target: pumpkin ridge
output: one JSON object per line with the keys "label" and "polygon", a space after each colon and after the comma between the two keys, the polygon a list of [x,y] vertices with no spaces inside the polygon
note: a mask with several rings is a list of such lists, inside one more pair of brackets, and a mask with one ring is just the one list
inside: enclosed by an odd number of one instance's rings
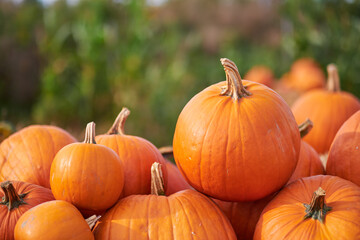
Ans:
{"label": "pumpkin ridge", "polygon": [[[186,219],[187,225],[188,225],[188,229],[190,229],[190,233],[194,232],[187,213],[182,202],[179,198],[179,197],[176,196],[175,198],[177,202],[178,202],[181,207],[182,211],[183,212]],[[194,239],[192,234],[191,233],[191,238],[192,240]]]}
{"label": "pumpkin ridge", "polygon": [[[32,156],[31,156],[30,152],[33,152],[30,150],[29,152],[29,147],[27,145],[27,141],[23,141],[26,140],[22,135],[23,134],[19,134],[20,137],[22,141],[24,148],[25,146],[26,151],[25,151],[28,157],[27,159],[30,161],[32,160]],[[37,176],[35,177],[37,181],[35,184],[40,185],[39,178],[38,174],[37,173],[36,169],[34,169],[35,165],[30,162],[29,161],[29,166],[30,164],[32,168],[32,172],[33,176]],[[13,167],[11,172],[13,173],[14,168]],[[15,173],[16,175],[17,177],[17,173]]]}
{"label": "pumpkin ridge", "polygon": [[[201,190],[201,192],[204,190],[202,176],[202,157],[204,148],[204,144],[206,137],[208,134],[210,128],[208,127],[207,127],[202,140],[201,149],[199,152],[200,152],[200,160],[198,164],[200,167],[199,173],[199,177],[200,181],[199,182]],[[208,124],[208,126],[211,125],[214,120],[215,117],[217,112],[223,109],[219,106],[224,102],[222,101],[218,101],[216,104],[215,109],[213,113],[210,118],[210,120]]]}
{"label": "pumpkin ridge", "polygon": [[169,201],[169,197],[166,197],[166,201],[168,205],[169,212],[170,214],[169,213],[170,219],[169,217],[172,228],[171,233],[172,239],[174,239],[174,226],[172,216],[173,218],[173,214],[171,214],[171,206]]}

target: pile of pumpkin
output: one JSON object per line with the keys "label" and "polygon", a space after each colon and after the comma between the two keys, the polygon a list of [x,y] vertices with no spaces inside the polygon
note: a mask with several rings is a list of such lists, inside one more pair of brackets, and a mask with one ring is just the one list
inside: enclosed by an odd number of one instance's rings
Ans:
{"label": "pile of pumpkin", "polygon": [[[84,142],[79,142],[66,131],[55,126],[33,125],[22,129],[5,139],[0,145],[0,179],[2,189],[0,207],[0,239],[53,239],[256,239],[360,239],[360,102],[355,96],[340,90],[338,73],[334,65],[328,65],[328,78],[326,87],[324,74],[312,59],[302,59],[294,63],[291,69],[275,87],[273,75],[269,69],[262,67],[253,68],[245,77],[253,81],[242,80],[235,64],[228,59],[221,59],[227,80],[208,87],[192,98],[181,112],[176,127],[172,146],[158,149],[150,142],[140,137],[125,134],[123,125],[131,112],[124,107],[108,132],[102,135],[95,135],[95,123],[91,122],[86,127]],[[284,99],[273,88],[294,93],[298,96],[291,109]],[[165,159],[173,155],[177,166]]]}

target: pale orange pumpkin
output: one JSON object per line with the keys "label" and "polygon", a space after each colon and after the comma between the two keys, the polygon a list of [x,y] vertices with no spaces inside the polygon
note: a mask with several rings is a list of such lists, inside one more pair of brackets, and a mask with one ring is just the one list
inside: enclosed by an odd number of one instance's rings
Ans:
{"label": "pale orange pumpkin", "polygon": [[199,239],[215,240],[237,239],[229,221],[215,203],[205,196],[193,190],[185,190],[174,194],[168,197],[164,195],[164,190],[161,170],[160,165],[156,161],[152,168],[152,195],[132,195],[122,199],[102,216],[97,223],[93,231],[97,240],[131,240],[164,239],[168,240],[183,239]]}
{"label": "pale orange pumpkin", "polygon": [[328,85],[327,89],[309,91],[303,95],[293,104],[292,109],[296,120],[299,124],[309,118],[314,122],[314,126],[311,132],[304,137],[303,140],[310,144],[319,154],[323,154],[327,153],[334,138],[341,125],[353,114],[360,109],[360,102],[354,95],[340,90],[340,84],[336,66],[331,63],[328,67]]}
{"label": "pale orange pumpkin", "polygon": [[350,181],[360,186],[360,109],[346,121],[344,123],[338,131],[330,148],[327,164],[326,166],[327,174],[341,177]]}
{"label": "pale orange pumpkin", "polygon": [[[96,136],[96,141],[97,143],[108,147],[112,149],[117,153],[124,164],[124,169],[125,181],[122,196],[127,196],[135,194],[149,194],[150,192],[151,181],[150,170],[151,166],[155,161],[164,165],[166,164],[161,154],[153,144],[147,140],[138,136],[126,135],[124,130],[125,122],[131,112],[127,108],[123,108],[117,117],[113,125],[106,134]],[[167,171],[164,167],[164,174],[165,186],[167,183]]]}
{"label": "pale orange pumpkin", "polygon": [[198,191],[215,198],[228,201],[251,201],[260,199],[277,191],[289,180],[296,166],[300,148],[300,135],[297,125],[289,107],[279,95],[271,89],[261,84],[241,79],[236,65],[228,59],[221,59],[226,75],[226,81],[215,84],[207,88],[192,98],[183,109],[177,121],[173,142],[174,156],[177,166],[184,176],[188,183]]}
{"label": "pale orange pumpkin", "polygon": [[76,139],[64,130],[55,126],[37,125],[31,125],[15,133],[3,141],[0,145],[0,181],[12,180],[16,180],[31,183],[45,187],[50,189],[49,175],[52,162],[55,155],[60,149],[69,144],[76,142]]}
{"label": "pale orange pumpkin", "polygon": [[93,240],[94,238],[89,226],[78,210],[71,204],[65,201],[59,200],[55,200],[53,201],[45,202],[31,209],[22,215],[16,224],[14,232],[15,240],[88,240]]}
{"label": "pale orange pumpkin", "polygon": [[17,181],[6,181],[1,183],[2,192],[0,192],[0,239],[7,240],[14,240],[14,231],[15,225],[18,220],[25,212],[34,207],[44,202],[55,200],[52,193],[50,189],[40,186],[33,184]]}
{"label": "pale orange pumpkin", "polygon": [[57,200],[64,200],[69,202],[76,206],[85,216],[92,212],[100,212],[109,208],[118,200],[122,191],[124,183],[124,167],[123,163],[115,152],[111,149],[105,146],[96,143],[95,138],[95,123],[92,122],[87,125],[84,142],[71,144],[65,147],[58,152],[55,157],[51,167],[50,178],[51,189],[54,195]]}

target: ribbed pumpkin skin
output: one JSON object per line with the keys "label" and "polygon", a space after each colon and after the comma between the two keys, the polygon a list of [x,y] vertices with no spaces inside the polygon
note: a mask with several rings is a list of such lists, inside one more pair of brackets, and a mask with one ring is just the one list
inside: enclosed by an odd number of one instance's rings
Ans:
{"label": "ribbed pumpkin skin", "polygon": [[111,207],[119,199],[124,183],[124,168],[122,162],[114,151],[107,147],[98,144],[80,143],[73,143],[61,149],[55,157],[51,167],[50,177],[51,189],[54,195],[57,200],[64,200],[71,203],[81,210],[101,211]]}
{"label": "ribbed pumpkin skin", "polygon": [[329,175],[334,175],[348,180],[360,186],[360,111],[358,111],[346,121],[339,130],[336,135],[330,149],[326,168]]}
{"label": "ribbed pumpkin skin", "polygon": [[[10,212],[6,205],[0,205],[0,239],[9,240],[14,240],[14,231],[15,225],[18,220],[25,212],[34,207],[44,202],[55,200],[52,193],[50,189],[46,188],[33,184],[17,181],[11,181],[16,191],[19,195],[27,193],[27,195],[23,198],[24,204],[16,208],[13,208]],[[4,196],[4,192],[0,191],[0,202]]]}
{"label": "ribbed pumpkin skin", "polygon": [[315,90],[306,93],[293,104],[292,109],[296,120],[299,124],[309,118],[314,122],[314,126],[310,133],[305,136],[303,140],[310,144],[318,153],[322,154],[327,152],[337,132],[343,123],[353,114],[360,109],[360,103],[358,99],[352,95],[346,92],[332,92],[325,90]]}
{"label": "ribbed pumpkin skin", "polygon": [[258,66],[253,66],[246,74],[244,78],[245,79],[259,83],[263,84],[271,88],[272,88],[275,80],[274,76],[270,68],[260,65],[256,65]]}
{"label": "ribbed pumpkin skin", "polygon": [[186,181],[179,170],[174,164],[167,160],[165,160],[166,167],[168,175],[168,182],[166,190],[166,195],[168,196],[177,192],[187,189],[191,189],[191,187]]}
{"label": "ribbed pumpkin skin", "polygon": [[[114,150],[122,160],[124,164],[124,171],[125,181],[122,196],[127,196],[137,194],[149,194],[151,189],[150,187],[151,179],[149,170],[154,162],[158,162],[164,166],[165,162],[161,154],[154,145],[145,139],[136,136],[115,134],[111,135],[104,134],[95,137],[97,143],[108,147]],[[165,166],[163,169],[165,185],[167,181],[167,172]]]}
{"label": "ribbed pumpkin skin", "polygon": [[[287,186],[282,190],[278,194],[264,209],[255,229],[254,240],[264,239],[284,239],[301,240],[305,239],[309,240],[316,239],[337,239],[341,240],[360,239],[360,188],[349,181],[333,176],[325,176],[320,175],[300,179]],[[326,213],[324,223],[322,223],[318,220],[311,218],[304,219],[305,214],[305,208],[303,203],[310,204],[313,194],[319,187],[323,188],[326,192],[325,199],[325,204],[333,209]]]}
{"label": "ribbed pumpkin skin", "polygon": [[33,125],[22,129],[12,135],[3,141],[0,146],[0,181],[11,180],[16,180],[31,183],[45,187],[50,188],[49,178],[50,168],[54,157],[59,150],[65,146],[76,141],[77,140],[64,130],[55,126],[37,125]]}
{"label": "ribbed pumpkin skin", "polygon": [[256,225],[260,217],[262,211],[265,207],[271,200],[275,196],[272,195],[256,201],[246,202],[229,202],[213,199],[214,201],[225,214],[230,221],[237,236],[237,240],[252,240],[254,233]]}
{"label": "ribbed pumpkin skin", "polygon": [[316,175],[320,175],[325,174],[325,170],[318,154],[310,145],[303,141],[301,141],[300,153],[298,162],[296,167],[291,177],[288,182],[289,183],[290,183],[300,178]]}
{"label": "ribbed pumpkin skin", "polygon": [[15,227],[15,240],[68,240],[93,240],[94,237],[87,223],[78,210],[71,204],[67,202],[59,200],[55,200],[41,204],[29,210],[20,218]]}
{"label": "ribbed pumpkin skin", "polygon": [[94,232],[96,240],[131,240],[154,239],[158,240],[187,239],[220,239],[224,240],[229,239],[237,239],[228,219],[224,215],[215,203],[203,195],[193,190],[184,190],[168,197],[152,195],[133,195],[122,199],[101,218],[95,227]]}
{"label": "ribbed pumpkin skin", "polygon": [[252,95],[235,100],[228,96],[220,96],[221,89],[226,86],[226,82],[217,83],[205,89],[192,98],[183,109],[177,121],[173,143],[174,156],[177,165],[189,184],[200,192],[215,198],[228,201],[250,201],[260,199],[280,189],[289,179],[296,166],[300,145],[300,136],[298,128],[290,109],[281,97],[271,89],[260,84],[244,80],[242,82],[245,87]]}

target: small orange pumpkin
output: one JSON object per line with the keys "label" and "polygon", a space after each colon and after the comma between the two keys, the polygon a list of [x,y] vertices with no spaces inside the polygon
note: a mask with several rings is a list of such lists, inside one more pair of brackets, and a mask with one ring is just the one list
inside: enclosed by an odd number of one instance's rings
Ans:
{"label": "small orange pumpkin", "polygon": [[[317,175],[325,174],[325,170],[323,165],[317,152],[308,144],[304,141],[301,141],[301,144],[299,158],[297,165],[291,177],[288,182],[288,184],[300,178]],[[313,128],[313,124],[311,120],[307,119],[306,121],[299,126],[300,134],[302,138]]]}
{"label": "small orange pumpkin", "polygon": [[350,181],[360,186],[360,109],[346,121],[339,130],[336,135],[330,149],[326,166],[327,174],[341,177]]}
{"label": "small orange pumpkin", "polygon": [[16,224],[14,232],[15,240],[62,240],[66,239],[87,240],[93,240],[94,238],[89,226],[78,210],[71,204],[65,201],[57,200],[46,202],[31,209],[22,215]]}
{"label": "small orange pumpkin", "polygon": [[271,69],[265,66],[261,65],[255,65],[247,72],[244,78],[244,79],[260,83],[272,88],[275,80],[275,78]]}
{"label": "small orange pumpkin", "polygon": [[325,76],[322,70],[314,60],[310,58],[301,58],[294,62],[288,75],[285,79],[284,83],[291,88],[296,90],[300,92],[304,92],[315,89],[320,88],[324,88],[326,80]]}
{"label": "small orange pumpkin", "polygon": [[260,199],[277,191],[289,180],[296,166],[300,149],[300,135],[297,125],[289,107],[279,95],[271,89],[261,84],[244,80],[242,81],[236,65],[228,59],[220,59],[226,74],[226,81],[215,84],[207,88],[192,98],[183,109],[177,121],[173,143],[175,161],[188,183],[198,191],[215,198],[228,201],[251,201]]}
{"label": "small orange pumpkin", "polygon": [[[124,128],[125,122],[131,112],[127,108],[123,108],[117,117],[113,125],[107,133],[102,135],[96,136],[96,141],[97,143],[108,147],[112,149],[117,153],[124,163],[124,169],[125,181],[122,196],[127,196],[135,194],[149,194],[150,192],[151,181],[150,170],[151,166],[155,161],[164,165],[166,164],[161,154],[158,150],[152,143],[145,139],[140,137],[125,134]],[[165,186],[167,183],[167,171],[165,167],[164,174]]]}
{"label": "small orange pumpkin", "polygon": [[360,102],[356,97],[349,93],[340,91],[339,78],[336,66],[333,64],[328,65],[328,85],[327,89],[323,89],[310,91],[301,96],[293,105],[292,108],[295,118],[298,123],[302,123],[309,117],[314,123],[314,127],[311,132],[304,137],[303,140],[310,144],[319,154],[323,154],[327,153],[334,138],[341,125],[353,114],[360,109]]}
{"label": "small orange pumpkin", "polygon": [[164,195],[162,176],[160,165],[156,162],[151,169],[152,179],[152,195],[132,195],[122,199],[104,215],[100,218],[95,227],[93,232],[97,240],[120,240],[124,239],[128,240],[165,239],[169,240],[178,239],[220,239],[224,240],[229,239],[237,239],[228,219],[224,215],[215,203],[205,196],[193,190],[185,190],[174,194],[168,197]]}
{"label": "small orange pumpkin", "polygon": [[[54,195],[57,200],[64,200],[69,202],[76,206],[85,216],[89,211],[100,212],[109,208],[119,199],[124,183],[124,170],[123,163],[115,152],[111,148],[95,143],[95,123],[91,122],[86,127],[85,139],[83,143],[74,143],[67,146],[62,149],[57,153],[51,166],[50,179],[51,189]],[[98,199],[101,195],[101,200]]]}
{"label": "small orange pumpkin", "polygon": [[4,193],[0,192],[0,239],[9,240],[14,240],[14,231],[15,225],[19,218],[27,211],[35,206],[47,201],[55,200],[52,193],[50,189],[46,188],[33,184],[17,181],[6,181],[1,183],[1,188]]}
{"label": "small orange pumpkin", "polygon": [[0,181],[5,181],[9,179],[27,182],[42,186],[50,189],[49,175],[52,162],[54,157],[59,150],[65,146],[76,141],[77,140],[64,130],[55,126],[37,125],[31,125],[15,133],[3,141],[0,145]]}
{"label": "small orange pumpkin", "polygon": [[288,185],[280,191],[274,199],[265,207],[257,224],[254,236],[254,240],[281,239],[303,240],[328,239],[359,239],[360,233],[360,188],[351,182],[335,176],[319,175],[300,179]]}

